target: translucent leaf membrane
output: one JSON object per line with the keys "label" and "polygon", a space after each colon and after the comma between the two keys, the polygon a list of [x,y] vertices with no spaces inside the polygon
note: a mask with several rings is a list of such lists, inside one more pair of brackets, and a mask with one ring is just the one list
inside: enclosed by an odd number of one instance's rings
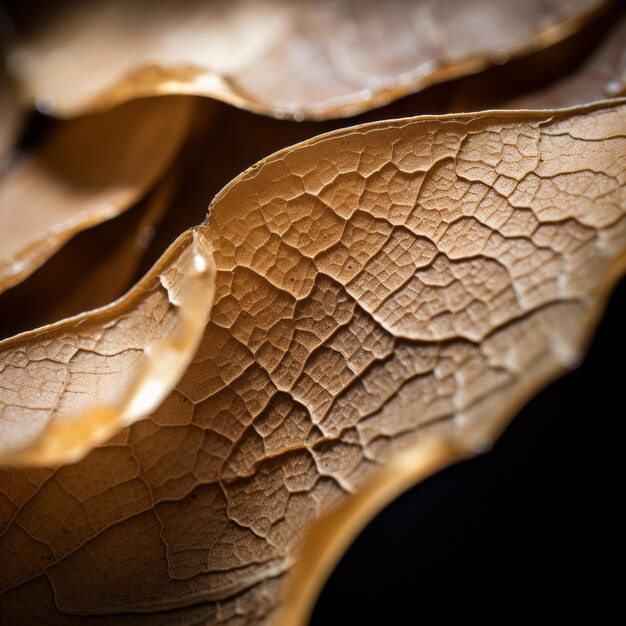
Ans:
{"label": "translucent leaf membrane", "polygon": [[395,493],[447,463],[486,450],[524,401],[550,380],[579,362],[611,287],[624,270],[626,243],[626,100],[558,111],[503,111],[379,122],[321,136],[270,156],[228,184],[211,205],[204,232],[217,264],[215,301],[196,356],[170,396],[146,419],[137,422],[75,464],[52,470],[2,472],[0,574],[2,618],[17,625],[39,619],[54,624],[138,624],[303,623],[324,576],[354,531]]}
{"label": "translucent leaf membrane", "polygon": [[0,292],[23,280],[42,264],[76,233],[116,216],[137,202],[167,169],[184,139],[194,103],[184,98],[160,98],[132,102],[107,113],[81,118],[56,125],[32,151],[13,163],[0,179]]}
{"label": "translucent leaf membrane", "polygon": [[498,62],[545,47],[571,34],[608,2],[601,0],[405,0],[389,3],[382,12],[377,1],[328,0],[312,3],[294,3],[284,0],[261,2],[242,0],[128,3],[121,0],[102,0],[56,12],[22,40],[9,57],[10,66],[38,107],[61,117],[102,108],[140,96],[168,93],[206,95],[256,112],[285,117],[316,119],[356,114],[437,82],[478,71]]}
{"label": "translucent leaf membrane", "polygon": [[0,342],[0,464],[56,464],[80,459],[94,446],[109,438],[112,434],[155,409],[182,375],[194,354],[203,332],[213,299],[215,276],[210,248],[200,229],[182,235],[148,275],[125,296],[110,305],[16,337]]}

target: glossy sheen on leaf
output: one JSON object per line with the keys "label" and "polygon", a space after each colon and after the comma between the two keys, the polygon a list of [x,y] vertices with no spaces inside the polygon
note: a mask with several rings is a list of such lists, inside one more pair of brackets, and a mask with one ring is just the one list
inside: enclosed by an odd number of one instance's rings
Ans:
{"label": "glossy sheen on leaf", "polygon": [[186,233],[173,245],[145,278],[125,296],[109,306],[0,342],[0,464],[50,464],[80,459],[95,445],[105,440],[122,427],[154,410],[184,372],[198,345],[213,301],[215,276],[210,249],[200,230]]}
{"label": "glossy sheen on leaf", "polygon": [[[3,531],[0,540],[1,615],[11,623],[82,624],[86,614],[90,624],[244,624],[265,622],[284,598],[284,574],[297,560],[302,540],[322,524],[326,514],[365,493],[370,503],[386,498],[386,481],[418,475],[419,471],[393,461],[414,454],[422,472],[459,456],[430,457],[438,443],[473,454],[486,448],[524,400],[548,380],[577,362],[610,287],[623,268],[626,246],[626,102],[618,101],[563,111],[485,113],[379,122],[325,135],[273,155],[238,177],[215,198],[205,225],[217,268],[214,306],[199,349],[187,372],[159,409],[77,463],[51,471],[7,471],[1,474]],[[285,624],[299,624],[323,572],[316,563],[329,546],[320,542],[298,571],[310,570],[313,583],[291,591],[287,602],[304,608],[282,617]]]}
{"label": "glossy sheen on leaf", "polygon": [[60,117],[106,107],[138,96],[165,93],[184,93],[210,96],[258,112],[280,116],[322,118],[354,114],[444,80],[483,69],[494,62],[542,48],[569,35],[608,1],[602,0],[407,0],[388,3],[383,12],[376,0],[325,0],[313,3],[295,3],[284,0],[264,2],[241,0],[128,3],[121,0],[102,0],[54,17],[20,43],[10,56],[10,66],[39,106]]}
{"label": "glossy sheen on leaf", "polygon": [[188,126],[193,104],[186,98],[161,98],[132,102],[110,112],[61,123],[53,129],[40,146],[14,164],[0,179],[0,292],[26,278],[77,232],[116,216],[138,201],[168,167],[180,146]]}

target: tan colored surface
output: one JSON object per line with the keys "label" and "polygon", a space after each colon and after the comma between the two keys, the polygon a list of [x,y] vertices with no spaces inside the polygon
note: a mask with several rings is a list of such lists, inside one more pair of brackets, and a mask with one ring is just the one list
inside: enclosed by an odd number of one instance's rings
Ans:
{"label": "tan colored surface", "polygon": [[72,7],[68,12],[54,15],[12,52],[10,66],[39,107],[60,117],[106,107],[138,96],[165,93],[184,93],[210,96],[258,112],[297,119],[334,117],[354,114],[444,80],[481,70],[488,66],[547,46],[577,30],[593,13],[609,3],[604,0],[409,0],[388,3],[382,12],[378,1],[328,0],[312,3],[295,3],[284,0],[259,1],[240,0],[127,3],[123,0],[105,0]]}
{"label": "tan colored surface", "polygon": [[117,215],[139,200],[171,163],[184,138],[192,109],[192,102],[183,98],[162,98],[132,102],[110,112],[62,123],[55,127],[33,152],[13,164],[0,180],[0,292],[27,277],[76,233]]}
{"label": "tan colored surface", "polygon": [[125,296],[109,306],[0,342],[0,464],[49,464],[79,460],[94,446],[107,439],[118,430],[154,410],[184,372],[199,343],[213,299],[215,277],[210,249],[200,230],[183,234],[147,276]]}
{"label": "tan colored surface", "polygon": [[[198,353],[169,398],[147,419],[141,420],[77,464],[50,471],[5,471],[0,477],[4,492],[0,554],[1,614],[16,623],[28,623],[35,612],[54,624],[82,624],[73,614],[91,615],[90,624],[184,624],[265,623],[284,599],[283,624],[301,624],[328,568],[356,529],[394,493],[446,463],[485,450],[523,402],[550,379],[577,363],[611,286],[623,270],[626,246],[626,101],[555,112],[501,112],[380,122],[323,136],[271,156],[229,184],[212,203],[205,230],[217,267],[216,299]],[[325,538],[312,553],[310,539],[286,597],[282,574],[294,564],[309,530],[309,538]],[[330,523],[323,517],[339,505],[347,512]]]}

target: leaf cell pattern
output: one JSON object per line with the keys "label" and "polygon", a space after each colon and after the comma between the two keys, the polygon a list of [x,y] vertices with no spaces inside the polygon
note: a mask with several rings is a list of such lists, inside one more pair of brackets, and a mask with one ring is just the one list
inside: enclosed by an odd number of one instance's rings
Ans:
{"label": "leaf cell pattern", "polygon": [[520,400],[578,361],[610,286],[622,269],[626,237],[626,103],[615,101],[562,111],[502,112],[411,119],[376,123],[323,136],[273,155],[235,179],[212,202],[205,225],[217,268],[215,301],[198,353],[176,389],[150,417],[131,426],[77,464],[42,470],[4,470],[2,476],[0,558],[1,614],[8,623],[82,624],[87,614],[92,624],[263,624],[271,618],[304,535],[314,521],[361,487],[393,456],[427,438],[448,438],[479,452],[490,444]]}

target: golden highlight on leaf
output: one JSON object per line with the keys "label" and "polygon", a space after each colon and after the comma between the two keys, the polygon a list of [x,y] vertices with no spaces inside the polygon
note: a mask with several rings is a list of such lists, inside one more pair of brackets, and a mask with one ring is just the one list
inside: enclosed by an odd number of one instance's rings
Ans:
{"label": "golden highlight on leaf", "polygon": [[317,119],[355,114],[439,82],[484,69],[493,63],[541,49],[575,32],[583,22],[609,3],[605,0],[443,0],[406,0],[388,3],[383,12],[375,0],[325,0],[313,3],[294,3],[284,0],[263,2],[240,0],[131,3],[120,0],[102,0],[51,18],[13,50],[9,64],[39,107],[62,117],[106,107],[140,96],[168,93],[205,95],[264,114]]}
{"label": "golden highlight on leaf", "polygon": [[183,141],[189,122],[193,103],[184,98],[161,98],[131,102],[110,112],[59,123],[32,153],[15,162],[0,180],[0,292],[25,279],[76,233],[116,216],[138,201],[166,170]]}
{"label": "golden highlight on leaf", "polygon": [[261,623],[277,619],[290,626],[303,623],[322,579],[357,526],[398,490],[451,461],[486,450],[529,395],[578,362],[613,282],[623,273],[626,256],[626,100],[557,111],[500,111],[377,122],[324,135],[274,154],[236,178],[212,202],[204,231],[216,265],[215,301],[198,352],[172,393],[159,408],[75,464],[47,471],[4,470],[0,475],[4,499],[0,500],[0,615],[13,625],[38,619],[54,624],[133,625]]}
{"label": "golden highlight on leaf", "polygon": [[109,306],[0,342],[0,463],[4,465],[28,464],[36,465],[75,461],[119,430],[155,409],[183,374],[199,343],[213,301],[215,274],[210,249],[200,229],[182,235],[145,278],[125,296]]}

